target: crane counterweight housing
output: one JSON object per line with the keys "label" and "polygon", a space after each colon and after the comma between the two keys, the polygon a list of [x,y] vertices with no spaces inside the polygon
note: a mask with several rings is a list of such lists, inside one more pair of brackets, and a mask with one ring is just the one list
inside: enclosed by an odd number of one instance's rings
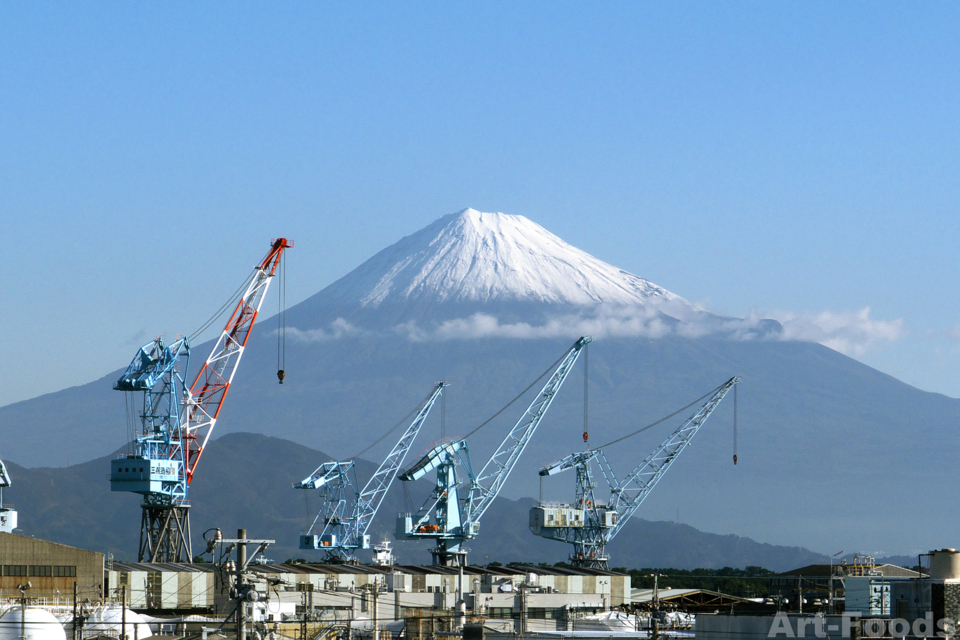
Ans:
{"label": "crane counterweight housing", "polygon": [[256,268],[233,313],[192,385],[188,387],[185,380],[191,348],[188,338],[181,337],[167,346],[160,337],[140,348],[130,364],[114,386],[114,390],[143,394],[132,452],[111,461],[111,490],[137,493],[143,496],[139,561],[191,563],[193,558],[190,530],[188,491],[200,457],[209,439],[269,285],[276,272],[285,249],[293,246],[292,241],[282,238],[271,241],[270,251]]}
{"label": "crane counterweight housing", "polygon": [[[569,560],[575,567],[608,569],[609,557],[605,548],[629,520],[679,455],[687,446],[724,397],[742,379],[733,377],[709,394],[708,400],[622,481],[618,481],[604,453],[602,448],[573,453],[539,470],[540,477],[551,476],[570,469],[576,469],[576,498],[574,503],[541,503],[532,508],[529,514],[529,528],[534,535],[572,544],[574,548]],[[611,489],[608,503],[597,502],[592,467],[595,461]]]}
{"label": "crane counterweight housing", "polygon": [[3,503],[3,488],[11,486],[12,481],[8,471],[1,459],[0,461],[0,532],[12,533],[18,527],[18,513],[12,506]]}

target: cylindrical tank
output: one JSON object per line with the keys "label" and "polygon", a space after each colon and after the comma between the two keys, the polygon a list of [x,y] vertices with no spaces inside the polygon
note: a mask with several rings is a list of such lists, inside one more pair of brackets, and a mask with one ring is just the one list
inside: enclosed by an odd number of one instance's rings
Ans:
{"label": "cylindrical tank", "polygon": [[127,640],[142,640],[153,635],[149,626],[139,614],[129,609],[126,610],[126,626],[125,633],[121,635],[121,629],[124,615],[123,610],[119,605],[109,605],[94,611],[84,625],[83,630],[83,636],[96,635],[102,635],[120,638],[125,634]]}
{"label": "cylindrical tank", "polygon": [[27,607],[25,610],[18,606],[10,609],[0,616],[0,640],[20,640],[22,633],[26,640],[67,640],[63,627],[54,615],[47,610],[35,607]]}
{"label": "cylindrical tank", "polygon": [[938,580],[960,579],[960,552],[954,549],[951,548],[947,549],[935,550],[931,552],[930,578]]}

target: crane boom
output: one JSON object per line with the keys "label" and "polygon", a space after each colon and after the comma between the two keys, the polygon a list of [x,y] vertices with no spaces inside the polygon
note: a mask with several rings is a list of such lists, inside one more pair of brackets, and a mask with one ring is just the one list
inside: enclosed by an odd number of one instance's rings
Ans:
{"label": "crane boom", "polygon": [[365,535],[388,490],[431,409],[448,383],[439,381],[403,435],[361,491],[356,504],[355,516],[358,537]]}
{"label": "crane boom", "polygon": [[570,348],[560,364],[521,418],[507,435],[497,450],[481,470],[472,484],[468,495],[465,522],[470,523],[478,522],[484,513],[499,493],[539,424],[579,356],[582,349],[592,341],[592,337],[583,336]]}
{"label": "crane boom", "polygon": [[284,250],[293,246],[293,242],[282,237],[273,241],[269,253],[255,269],[253,276],[233,313],[192,385],[188,402],[185,433],[187,442],[185,461],[187,485],[191,482],[200,458],[214,428],[225,397],[230,386],[266,292],[279,264]]}
{"label": "crane boom", "polygon": [[729,391],[742,380],[739,376],[735,376],[719,387],[715,393],[701,406],[699,410],[676,430],[652,453],[631,472],[623,481],[611,489],[611,505],[619,515],[617,523],[610,531],[607,541],[612,540],[650,493],[679,455],[690,443],[696,434]]}

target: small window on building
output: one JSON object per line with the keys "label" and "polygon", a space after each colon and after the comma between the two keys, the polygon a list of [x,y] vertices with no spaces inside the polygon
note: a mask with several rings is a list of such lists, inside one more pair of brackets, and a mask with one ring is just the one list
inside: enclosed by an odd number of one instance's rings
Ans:
{"label": "small window on building", "polygon": [[3,575],[12,577],[23,576],[27,575],[27,565],[3,565]]}
{"label": "small window on building", "polygon": [[53,577],[76,577],[76,566],[53,566]]}
{"label": "small window on building", "polygon": [[29,575],[39,577],[52,577],[52,567],[49,565],[30,565],[29,570]]}

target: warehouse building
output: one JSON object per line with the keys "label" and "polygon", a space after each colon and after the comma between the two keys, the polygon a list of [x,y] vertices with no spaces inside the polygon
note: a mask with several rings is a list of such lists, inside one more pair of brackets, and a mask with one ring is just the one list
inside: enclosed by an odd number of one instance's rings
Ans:
{"label": "warehouse building", "polygon": [[[590,569],[512,567],[464,567],[462,577],[455,567],[399,565],[252,564],[250,569],[262,577],[262,611],[253,618],[269,622],[286,622],[306,617],[313,619],[365,619],[397,620],[455,609],[458,591],[462,589],[467,615],[511,623],[522,618],[546,629],[564,628],[573,617],[608,610],[627,604],[630,597],[630,576],[613,572]],[[228,586],[214,564],[163,564],[112,562],[105,571],[105,587],[112,596],[124,586],[131,608],[156,614],[225,613],[232,609]]]}
{"label": "warehouse building", "polygon": [[19,587],[29,583],[30,587],[25,594],[32,599],[52,600],[72,598],[75,582],[82,597],[89,598],[99,598],[103,592],[104,568],[104,554],[81,549],[57,543],[0,531],[0,594],[1,598],[19,597],[21,593]]}

